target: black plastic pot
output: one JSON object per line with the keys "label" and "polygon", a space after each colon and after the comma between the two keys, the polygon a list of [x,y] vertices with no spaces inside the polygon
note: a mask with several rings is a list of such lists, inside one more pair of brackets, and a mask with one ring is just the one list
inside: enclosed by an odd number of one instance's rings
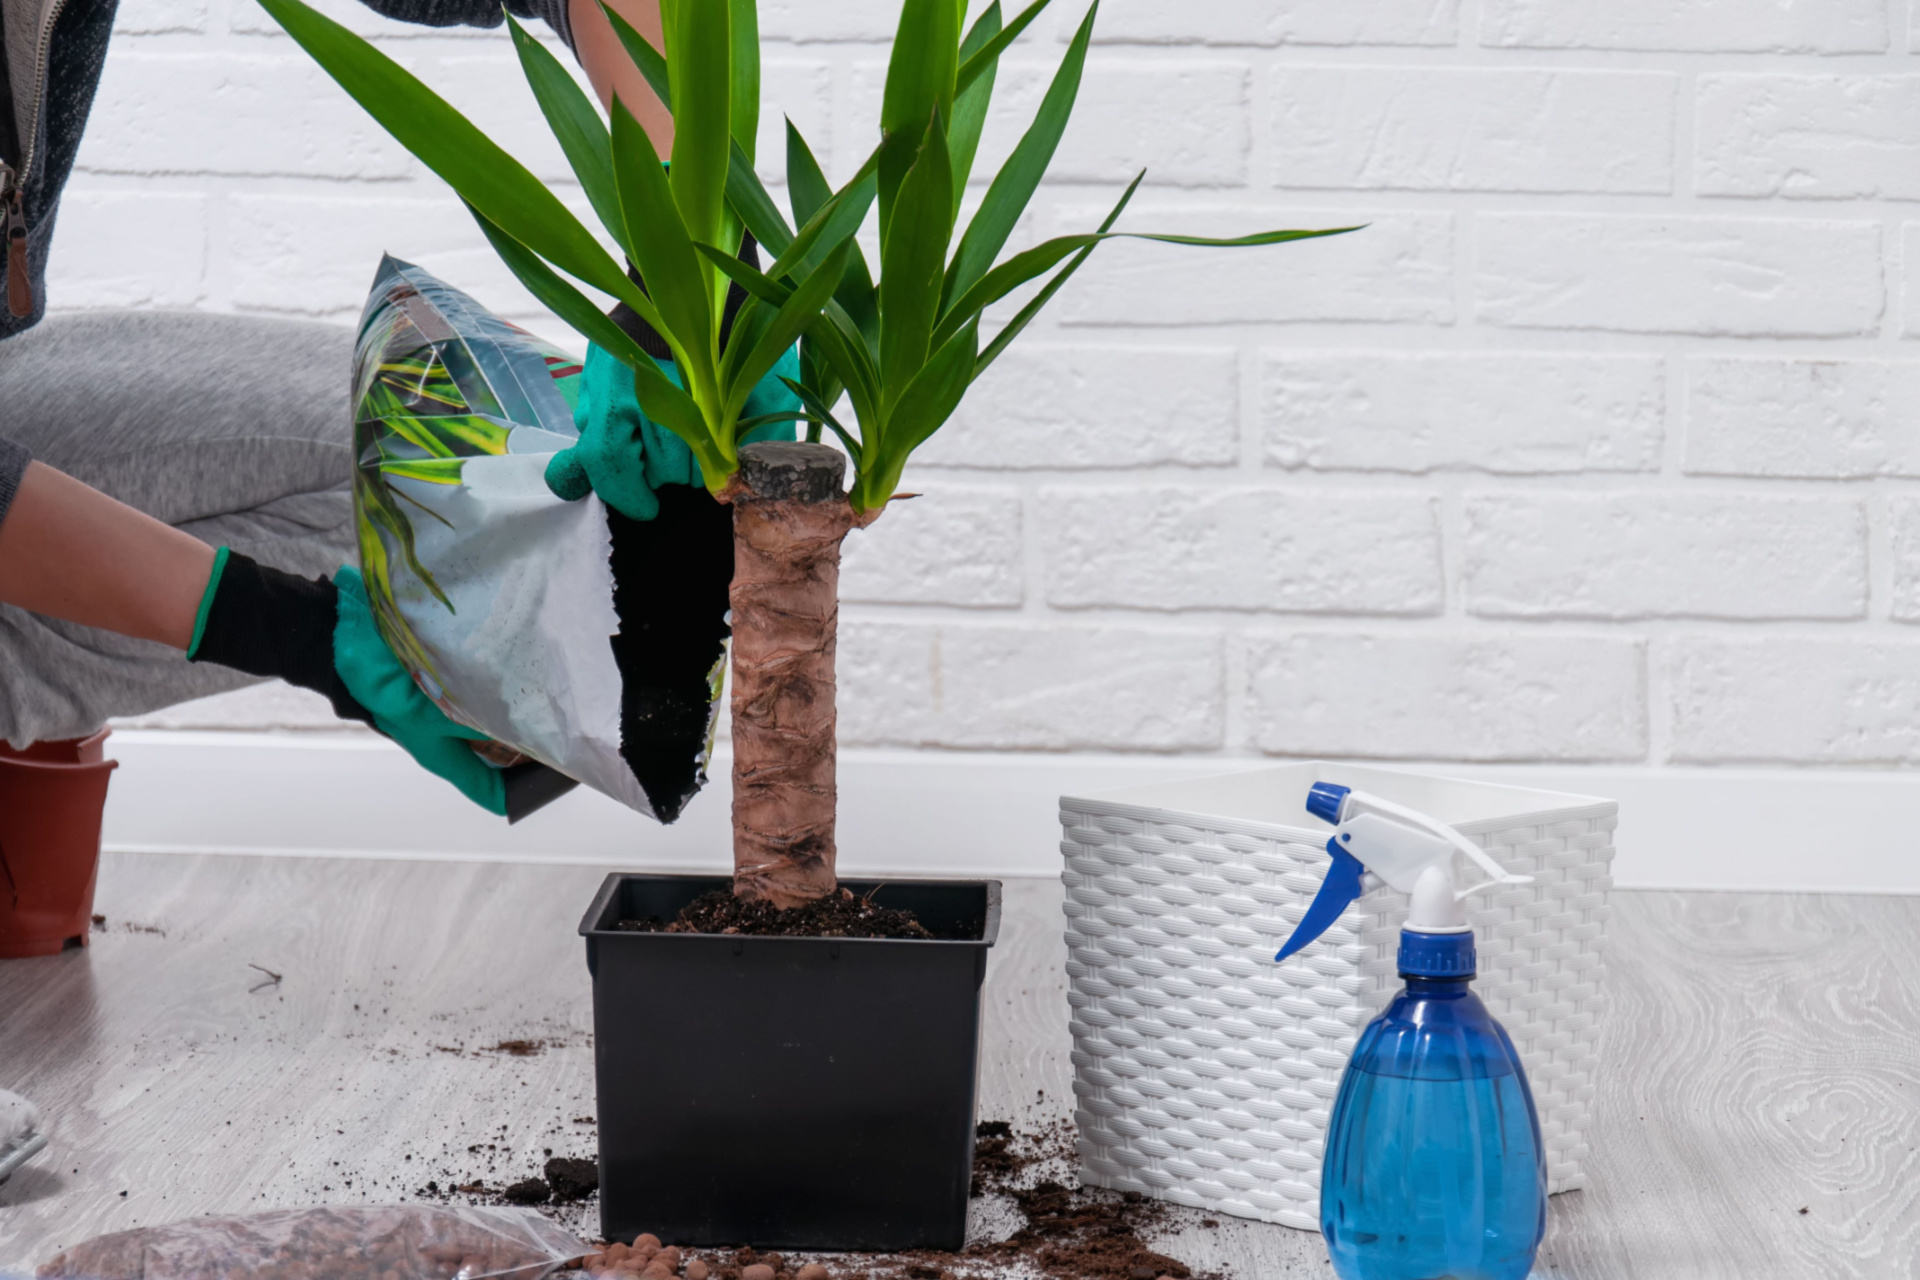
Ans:
{"label": "black plastic pot", "polygon": [[[608,877],[581,924],[593,981],[602,1230],[604,1239],[630,1241],[642,1231],[679,1244],[860,1251],[959,1247],[963,1241],[972,1162],[982,981],[999,926],[1001,885],[998,881],[889,882],[875,900],[912,911],[943,941],[791,938],[624,932],[613,927],[622,919],[672,918],[694,897],[729,883],[725,878],[615,874]],[[863,895],[877,886],[847,881],[844,887]]]}

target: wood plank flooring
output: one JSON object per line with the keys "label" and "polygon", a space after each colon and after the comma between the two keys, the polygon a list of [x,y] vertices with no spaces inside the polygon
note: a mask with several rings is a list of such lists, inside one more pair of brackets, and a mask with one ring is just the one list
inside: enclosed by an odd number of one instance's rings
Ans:
{"label": "wood plank flooring", "polygon": [[[0,1085],[27,1094],[51,1117],[52,1147],[0,1187],[0,1271],[26,1272],[62,1247],[100,1232],[194,1215],[326,1202],[388,1201],[431,1178],[524,1175],[554,1153],[585,1154],[595,1149],[588,981],[576,924],[605,870],[564,867],[124,855],[105,860],[97,907],[108,919],[87,952],[0,964]],[[1537,1276],[1577,1280],[1920,1276],[1920,899],[1620,892],[1612,927],[1611,1012],[1587,1190],[1555,1198]],[[1014,880],[990,972],[980,1114],[1018,1119],[1064,1115],[1071,1099],[1057,883]],[[1192,1227],[1163,1242],[1173,1255],[1240,1280],[1331,1276],[1318,1235],[1228,1219],[1215,1231]],[[529,1057],[494,1048],[508,1040],[542,1041]]]}

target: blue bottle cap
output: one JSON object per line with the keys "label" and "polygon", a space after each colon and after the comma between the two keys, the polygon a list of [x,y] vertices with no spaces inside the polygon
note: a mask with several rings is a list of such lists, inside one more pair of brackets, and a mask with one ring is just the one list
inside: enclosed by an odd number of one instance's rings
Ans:
{"label": "blue bottle cap", "polygon": [[1399,974],[1404,977],[1474,977],[1477,970],[1476,952],[1472,932],[1430,933],[1402,929],[1397,958]]}
{"label": "blue bottle cap", "polygon": [[1315,782],[1311,787],[1306,803],[1307,812],[1331,824],[1338,826],[1340,807],[1352,788],[1325,782]]}

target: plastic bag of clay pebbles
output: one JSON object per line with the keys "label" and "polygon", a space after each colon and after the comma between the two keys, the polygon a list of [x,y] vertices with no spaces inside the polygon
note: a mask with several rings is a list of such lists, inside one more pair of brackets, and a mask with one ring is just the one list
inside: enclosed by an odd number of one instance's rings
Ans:
{"label": "plastic bag of clay pebbles", "polygon": [[0,1090],[0,1182],[5,1182],[15,1169],[46,1146],[38,1109],[26,1099],[5,1090]]}
{"label": "plastic bag of clay pebbles", "polygon": [[354,1206],[272,1211],[231,1218],[203,1218],[103,1235],[73,1247],[44,1264],[37,1273],[40,1280],[498,1280],[537,1280],[589,1252],[586,1245],[533,1210],[514,1208],[417,1206]]}
{"label": "plastic bag of clay pebbles", "polygon": [[361,318],[353,369],[354,495],[362,575],[382,634],[424,691],[455,721],[485,732],[494,742],[667,822],[706,781],[725,655],[727,591],[732,569],[731,516],[703,490],[675,485],[661,490],[661,513],[652,521],[627,521],[593,496],[572,503],[553,496],[543,478],[551,457],[578,439],[573,415],[582,370],[579,362],[411,264],[385,258]]}

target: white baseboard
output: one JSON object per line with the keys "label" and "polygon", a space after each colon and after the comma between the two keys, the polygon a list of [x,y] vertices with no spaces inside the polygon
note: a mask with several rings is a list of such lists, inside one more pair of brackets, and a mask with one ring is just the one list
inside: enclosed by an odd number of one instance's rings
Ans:
{"label": "white baseboard", "polygon": [[[483,813],[372,735],[120,730],[108,744],[122,764],[112,784],[104,841],[109,849],[411,859],[537,861],[723,874],[730,866],[728,781],[724,744],[713,780],[676,825],[664,828],[582,788],[514,828]],[[1397,766],[1615,798],[1621,803],[1616,883],[1630,887],[1920,894],[1920,773],[1813,770],[1720,770],[1595,766],[1469,766],[1442,764]],[[1274,761],[1196,757],[1048,755],[846,750],[840,766],[840,866],[848,876],[931,875],[1052,876],[1059,870],[1058,796],[1261,767]]]}

